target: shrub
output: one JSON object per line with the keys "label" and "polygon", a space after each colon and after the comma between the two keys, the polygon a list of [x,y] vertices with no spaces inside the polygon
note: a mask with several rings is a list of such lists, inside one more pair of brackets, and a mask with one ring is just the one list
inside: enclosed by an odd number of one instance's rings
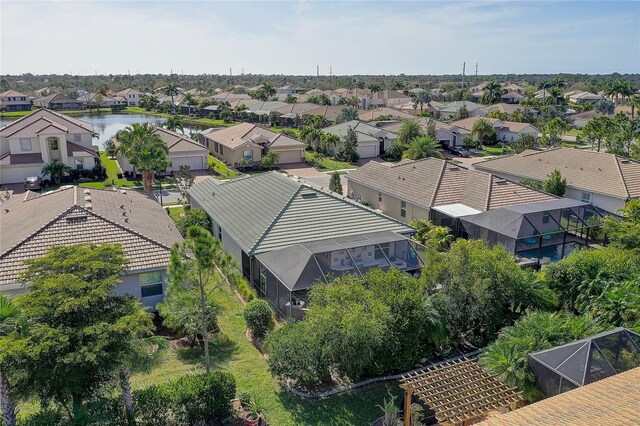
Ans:
{"label": "shrub", "polygon": [[235,378],[229,373],[217,371],[185,375],[168,384],[169,395],[172,402],[174,414],[178,424],[192,424],[198,421],[220,420],[228,416],[231,411],[231,400],[235,397],[236,389]]}
{"label": "shrub", "polygon": [[231,285],[241,296],[245,302],[249,302],[255,299],[257,295],[255,291],[248,282],[243,276],[241,272],[235,267],[227,268],[223,271],[229,281]]}
{"label": "shrub", "polygon": [[262,299],[254,299],[245,306],[244,311],[244,318],[254,337],[259,338],[265,337],[267,333],[273,329],[274,325],[274,314],[272,309],[268,302]]}
{"label": "shrub", "polygon": [[170,383],[159,385],[151,385],[147,387],[133,392],[134,404],[137,422],[136,423],[141,426],[162,426],[166,424],[167,420],[171,414],[171,405],[169,395],[169,389]]}

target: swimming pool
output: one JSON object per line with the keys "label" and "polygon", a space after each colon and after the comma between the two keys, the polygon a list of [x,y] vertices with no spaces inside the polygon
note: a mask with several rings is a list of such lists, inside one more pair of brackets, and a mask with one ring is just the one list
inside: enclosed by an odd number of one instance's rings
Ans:
{"label": "swimming pool", "polygon": [[[542,247],[541,252],[541,258],[549,257],[551,262],[556,262],[562,259],[562,244],[557,245]],[[517,252],[516,255],[522,257],[529,259],[533,261],[538,261],[538,248],[534,248],[536,249],[525,250]],[[578,248],[584,247],[584,245],[577,242],[568,242],[565,246],[564,255],[565,257],[575,249]]]}

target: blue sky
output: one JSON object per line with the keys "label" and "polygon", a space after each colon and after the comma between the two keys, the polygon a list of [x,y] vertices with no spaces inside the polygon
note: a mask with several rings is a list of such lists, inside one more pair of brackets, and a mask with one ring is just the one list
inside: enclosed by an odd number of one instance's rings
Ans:
{"label": "blue sky", "polygon": [[462,62],[466,61],[469,74],[479,62],[479,73],[640,73],[640,2],[550,1],[401,2],[363,1],[233,2],[117,1],[38,2],[1,0],[0,9],[0,74],[16,74],[30,72],[35,74],[56,73],[90,74],[143,73],[227,74],[231,66],[234,73],[293,74],[314,74],[318,64],[322,74],[328,74],[331,65],[335,74],[449,74],[461,72]]}

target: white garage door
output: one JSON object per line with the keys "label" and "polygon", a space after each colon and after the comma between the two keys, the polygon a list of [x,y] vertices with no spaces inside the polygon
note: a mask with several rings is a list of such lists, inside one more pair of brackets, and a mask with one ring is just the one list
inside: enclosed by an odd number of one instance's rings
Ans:
{"label": "white garage door", "polygon": [[377,157],[377,146],[375,145],[364,145],[362,146],[358,146],[357,150],[360,157],[361,158],[368,158]]}
{"label": "white garage door", "polygon": [[203,156],[190,156],[188,157],[171,157],[172,165],[172,170],[178,170],[180,166],[184,165],[188,166],[193,170],[203,170]]}
{"label": "white garage door", "polygon": [[303,161],[303,156],[301,150],[293,150],[291,151],[279,151],[280,157],[278,164],[282,164],[299,163]]}
{"label": "white garage door", "polygon": [[37,176],[42,176],[41,171],[41,166],[15,165],[13,166],[3,166],[0,170],[0,184],[17,183],[23,183],[26,177]]}

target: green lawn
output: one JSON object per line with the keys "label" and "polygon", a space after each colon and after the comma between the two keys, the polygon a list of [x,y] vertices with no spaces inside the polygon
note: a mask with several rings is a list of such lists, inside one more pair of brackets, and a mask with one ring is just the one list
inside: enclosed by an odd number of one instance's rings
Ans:
{"label": "green lawn", "polygon": [[209,156],[208,161],[209,165],[212,165],[217,172],[221,173],[222,176],[215,176],[221,178],[230,179],[238,176],[238,173],[230,169],[221,161],[213,156]]}
{"label": "green lawn", "polygon": [[121,171],[115,159],[109,159],[104,151],[100,151],[100,157],[101,161],[106,170],[107,177],[104,181],[98,182],[90,182],[79,184],[83,187],[94,188],[104,188],[108,186],[123,186],[121,187],[139,186],[143,185],[142,180],[137,180],[119,179],[117,175]]}
{"label": "green lawn", "polygon": [[180,215],[184,212],[184,207],[176,207],[172,208],[167,209],[171,218],[174,222],[178,221],[180,219]]}
{"label": "green lawn", "polygon": [[[353,169],[360,167],[360,164],[356,163],[351,163],[347,162],[339,161],[329,158],[325,158],[322,162],[322,167],[317,168],[322,171],[330,170]],[[305,154],[307,161],[311,160],[314,156],[313,152],[306,151]]]}
{"label": "green lawn", "polygon": [[[92,109],[90,112],[89,109],[77,110],[58,110],[57,112],[64,114],[71,115],[85,114],[94,113],[111,113],[111,108],[100,108],[98,109]],[[0,112],[0,118],[16,118],[20,117],[25,116],[37,110],[37,108],[32,110],[26,111],[20,111]]]}
{"label": "green lawn", "polygon": [[[261,354],[245,337],[246,326],[242,313],[243,306],[226,285],[215,293],[221,309],[218,323],[222,332],[212,341],[212,364],[214,368],[231,372],[236,378],[238,392],[252,392],[259,396],[266,406],[269,424],[278,425],[367,425],[382,414],[377,405],[382,403],[389,390],[400,396],[400,390],[396,383],[374,385],[328,399],[304,399],[296,397],[282,389],[278,383],[270,374],[266,361]],[[147,375],[137,374],[132,378],[133,387],[138,388],[168,380],[190,372],[203,370],[202,349],[170,349],[165,355],[160,364]],[[396,401],[401,404],[400,398]]]}

